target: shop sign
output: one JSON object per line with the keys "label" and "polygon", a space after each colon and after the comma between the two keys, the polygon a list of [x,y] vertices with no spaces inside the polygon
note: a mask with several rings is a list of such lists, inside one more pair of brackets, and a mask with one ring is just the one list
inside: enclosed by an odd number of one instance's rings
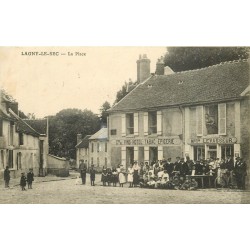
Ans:
{"label": "shop sign", "polygon": [[190,139],[189,143],[192,144],[235,144],[237,142],[237,138],[235,137],[210,137],[208,138],[200,138]]}
{"label": "shop sign", "polygon": [[112,144],[119,145],[128,145],[135,146],[153,145],[157,145],[155,146],[162,145],[179,145],[181,142],[182,141],[178,138],[149,138],[147,139],[121,139],[112,141]]}

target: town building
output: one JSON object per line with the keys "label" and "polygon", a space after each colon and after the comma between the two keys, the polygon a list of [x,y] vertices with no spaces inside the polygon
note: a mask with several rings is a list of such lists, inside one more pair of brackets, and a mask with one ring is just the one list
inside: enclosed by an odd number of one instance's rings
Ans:
{"label": "town building", "polygon": [[150,61],[145,55],[137,60],[137,86],[108,111],[108,135],[111,157],[110,161],[112,166],[121,163],[126,166],[134,161],[149,162],[170,158],[174,161],[176,157],[189,157],[194,160],[205,159],[212,157],[224,158],[228,155],[243,157],[249,164],[249,90],[249,60],[242,60],[223,63],[204,68],[175,73],[169,67],[165,67],[162,58],[156,64],[156,74],[150,74]]}
{"label": "town building", "polygon": [[78,143],[76,146],[77,151],[76,155],[77,161],[77,167],[79,168],[80,161],[82,160],[87,161],[87,166],[89,167],[93,164],[95,167],[97,171],[101,171],[103,167],[107,167],[110,166],[110,158],[107,133],[107,128],[102,128],[94,134],[85,136],[82,140],[80,140],[81,136],[79,133],[78,138]]}
{"label": "town building", "polygon": [[18,103],[9,99],[7,95],[1,92],[0,121],[0,174],[2,177],[4,169],[8,166],[11,172],[12,177],[19,177],[22,172],[27,172],[31,168],[33,168],[34,174],[42,176],[46,175],[48,148],[48,124],[47,119],[35,120],[21,119],[18,114]]}

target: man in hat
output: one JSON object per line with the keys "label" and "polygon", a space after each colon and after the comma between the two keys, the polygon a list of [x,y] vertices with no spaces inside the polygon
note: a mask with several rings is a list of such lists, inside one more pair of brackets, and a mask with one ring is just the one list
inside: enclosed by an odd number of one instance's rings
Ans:
{"label": "man in hat", "polygon": [[81,163],[79,167],[80,168],[80,172],[82,181],[82,184],[85,185],[86,181],[87,166],[87,164],[83,162],[85,161],[81,160]]}
{"label": "man in hat", "polygon": [[164,170],[166,170],[169,175],[169,177],[172,177],[172,173],[174,168],[174,164],[171,162],[171,158],[168,158],[164,165]]}
{"label": "man in hat", "polygon": [[4,171],[4,174],[5,188],[9,188],[10,174],[9,168],[7,165]]}
{"label": "man in hat", "polygon": [[233,171],[234,172],[237,184],[237,187],[240,189],[244,190],[245,188],[245,178],[247,174],[246,170],[247,168],[246,163],[242,161],[244,160],[241,158],[239,158],[236,163],[238,164],[235,164],[235,167]]}
{"label": "man in hat", "polygon": [[27,173],[27,177],[28,189],[32,189],[32,183],[34,180],[34,176],[33,171],[34,170],[30,169],[28,175]]}

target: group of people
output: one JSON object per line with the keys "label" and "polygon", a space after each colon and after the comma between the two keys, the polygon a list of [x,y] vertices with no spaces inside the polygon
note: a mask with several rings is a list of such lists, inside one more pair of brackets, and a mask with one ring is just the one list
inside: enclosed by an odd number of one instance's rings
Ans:
{"label": "group of people", "polygon": [[[29,173],[28,171],[27,176],[25,176],[25,172],[23,172],[21,173],[20,184],[21,190],[24,191],[26,190],[26,186],[28,183],[28,189],[32,189],[32,184],[34,180],[34,176],[33,169],[29,169]],[[7,165],[4,171],[4,174],[5,188],[9,188],[10,176],[10,171],[8,166]]]}
{"label": "group of people", "polygon": [[[120,164],[115,168],[107,168],[103,167],[101,179],[103,186],[117,186],[118,182],[121,188],[126,182],[131,187],[159,188],[172,189],[186,189],[193,190],[202,186],[201,179],[195,177],[200,176],[209,176],[209,185],[206,177],[204,181],[204,187],[228,187],[241,189],[245,189],[245,178],[247,174],[247,167],[242,158],[238,157],[237,156],[234,163],[233,157],[229,155],[226,159],[212,158],[205,160],[199,160],[193,161],[188,157],[185,159],[180,157],[176,157],[176,161],[173,163],[171,158],[150,163],[150,166],[148,162],[138,164],[137,160],[127,168]],[[227,182],[224,181],[224,177],[227,177]]]}

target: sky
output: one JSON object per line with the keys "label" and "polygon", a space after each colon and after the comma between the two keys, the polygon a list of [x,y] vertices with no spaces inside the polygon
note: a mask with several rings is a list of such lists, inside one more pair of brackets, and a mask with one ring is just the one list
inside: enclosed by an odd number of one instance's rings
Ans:
{"label": "sky", "polygon": [[[137,73],[136,62],[140,54],[146,54],[151,61],[151,72],[155,72],[156,60],[166,53],[166,47],[0,47],[0,84],[19,104],[19,109],[26,113],[34,113],[37,118],[42,118],[48,115],[54,115],[61,110],[68,108],[88,109],[98,114],[100,108],[105,101],[109,101],[112,105],[118,92],[126,80],[136,81]],[[38,54],[54,52],[59,54],[59,56],[41,55],[28,55],[29,52],[37,52]]]}

